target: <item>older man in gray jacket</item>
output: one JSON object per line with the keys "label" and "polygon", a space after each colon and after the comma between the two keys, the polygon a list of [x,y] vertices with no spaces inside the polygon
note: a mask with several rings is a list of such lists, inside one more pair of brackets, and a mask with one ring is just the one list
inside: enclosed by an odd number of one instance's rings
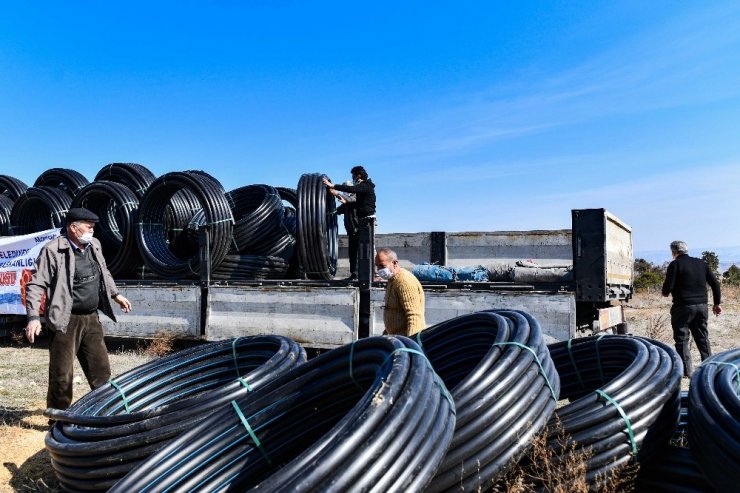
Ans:
{"label": "older man in gray jacket", "polygon": [[26,306],[28,322],[25,335],[32,344],[41,331],[40,312],[43,301],[47,327],[50,332],[49,355],[49,385],[47,395],[47,408],[66,409],[71,405],[73,394],[73,363],[76,355],[92,390],[104,384],[110,379],[110,364],[104,341],[104,332],[97,313],[98,308],[115,322],[112,301],[116,302],[125,313],[131,311],[131,302],[120,294],[107,267],[99,241],[93,237],[94,225],[99,219],[93,212],[82,208],[73,208],[67,212],[65,234],[48,242],[42,249],[37,260],[32,278],[26,285]]}

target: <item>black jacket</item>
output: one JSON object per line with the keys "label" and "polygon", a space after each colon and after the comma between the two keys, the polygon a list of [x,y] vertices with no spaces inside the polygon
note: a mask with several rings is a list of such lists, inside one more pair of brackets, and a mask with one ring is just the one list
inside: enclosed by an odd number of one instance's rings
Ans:
{"label": "black jacket", "polygon": [[334,185],[334,190],[356,194],[356,204],[357,214],[360,219],[369,216],[375,215],[376,211],[376,205],[375,184],[369,179],[356,185],[344,185],[338,184]]}
{"label": "black jacket", "polygon": [[356,202],[351,202],[343,203],[337,207],[336,211],[338,215],[344,215],[344,225],[348,235],[352,235],[357,233],[359,226],[359,220],[357,212]]}
{"label": "black jacket", "polygon": [[707,304],[708,300],[706,284],[710,285],[713,295],[713,303],[718,306],[721,302],[720,284],[705,261],[682,254],[669,264],[662,290],[664,296],[673,293],[673,303],[679,305]]}

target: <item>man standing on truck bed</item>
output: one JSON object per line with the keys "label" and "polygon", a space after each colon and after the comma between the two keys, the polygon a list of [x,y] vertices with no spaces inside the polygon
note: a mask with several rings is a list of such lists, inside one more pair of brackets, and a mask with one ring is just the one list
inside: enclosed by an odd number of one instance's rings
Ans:
{"label": "man standing on truck bed", "polygon": [[386,288],[384,316],[385,334],[411,336],[415,335],[426,327],[425,316],[425,298],[422,286],[416,277],[409,271],[400,267],[396,253],[391,248],[381,248],[377,254],[375,260],[378,276],[388,281]]}
{"label": "man standing on truck bed", "polygon": [[711,355],[711,351],[707,328],[708,310],[707,306],[708,300],[706,284],[710,285],[713,296],[713,313],[718,316],[721,312],[721,297],[720,284],[706,262],[700,259],[689,256],[687,244],[682,241],[675,241],[670,244],[671,252],[674,260],[668,265],[665,281],[662,288],[663,296],[673,295],[673,304],[671,308],[671,322],[676,349],[683,361],[684,367],[684,375],[689,378],[692,373],[692,364],[689,345],[689,333],[693,337],[700,354],[702,362]]}
{"label": "man standing on truck bed", "polygon": [[[355,195],[355,202],[345,204],[349,207],[353,208],[356,212],[360,228],[347,230],[348,240],[348,251],[350,267],[350,276],[347,280],[357,280],[357,272],[358,242],[359,229],[363,228],[369,231],[371,251],[374,247],[374,236],[376,205],[375,185],[369,177],[363,166],[356,166],[351,169],[353,185],[336,185],[326,178],[322,180],[334,196],[339,192],[347,192]],[[368,260],[373,257],[370,253]],[[348,213],[345,207],[344,214]]]}
{"label": "man standing on truck bed", "polygon": [[104,259],[100,242],[93,236],[94,226],[99,217],[88,209],[72,208],[67,212],[65,234],[48,242],[42,249],[36,262],[33,277],[26,285],[26,306],[28,322],[25,335],[32,344],[41,331],[39,311],[45,293],[46,326],[50,329],[49,356],[49,380],[47,396],[47,407],[64,410],[70,406],[73,396],[73,363],[76,355],[92,390],[106,383],[110,377],[110,364],[104,341],[103,329],[97,313],[98,308],[115,322],[111,300],[115,301],[125,313],[131,311],[131,302],[119,293]]}

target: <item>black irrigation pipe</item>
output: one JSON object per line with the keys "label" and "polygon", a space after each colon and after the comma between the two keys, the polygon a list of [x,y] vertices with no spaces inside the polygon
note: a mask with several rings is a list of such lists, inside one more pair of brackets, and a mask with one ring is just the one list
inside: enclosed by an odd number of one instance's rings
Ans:
{"label": "black irrigation pipe", "polygon": [[64,191],[72,200],[82,188],[90,182],[80,173],[73,169],[57,168],[52,168],[45,171],[38,177],[34,183],[33,187],[47,186],[57,188]]}
{"label": "black irrigation pipe", "polygon": [[0,194],[4,195],[15,201],[23,193],[27,190],[28,186],[22,181],[9,175],[0,175]]}
{"label": "black irrigation pipe", "polygon": [[439,378],[413,340],[400,337],[372,337],[322,354],[269,384],[250,399],[238,398],[171,443],[131,472],[110,491],[115,492],[161,491],[170,488],[180,491],[246,491],[254,487],[265,492],[304,491],[384,491],[412,492],[423,491],[432,478],[451,440],[455,421],[453,404]]}
{"label": "black irrigation pipe", "polygon": [[38,187],[34,186],[27,189],[15,202],[11,211],[11,219],[12,235],[18,235],[29,234],[55,228],[60,228],[64,223],[64,218],[71,205],[71,197],[63,191],[57,188],[42,186]]}
{"label": "black irrigation pipe", "polygon": [[150,184],[154,181],[156,177],[149,169],[142,165],[135,163],[112,163],[100,169],[93,181],[110,181],[124,185],[132,191],[140,201]]}
{"label": "black irrigation pipe", "polygon": [[196,346],[150,362],[127,372],[84,396],[65,411],[49,409],[45,415],[57,421],[46,437],[45,443],[60,482],[67,490],[86,491],[107,490],[139,463],[164,446],[175,437],[203,421],[207,416],[232,400],[258,390],[269,382],[306,361],[306,354],[302,347],[288,338],[276,336],[253,336]]}
{"label": "black irrigation pipe", "polygon": [[10,216],[14,202],[14,200],[8,196],[0,194],[0,236],[8,236],[12,234],[11,220]]}
{"label": "black irrigation pipe", "polygon": [[327,176],[317,173],[301,175],[297,189],[298,209],[298,256],[302,272],[307,278],[328,280],[333,279],[337,269],[338,241],[338,229],[335,200],[321,180]]}
{"label": "black irrigation pipe", "polygon": [[[233,218],[221,184],[207,174],[200,172],[187,171],[168,173],[157,178],[149,187],[140,204],[136,238],[138,246],[146,267],[159,276],[168,279],[177,279],[197,277],[201,271],[197,248],[181,253],[169,245],[167,218],[168,211],[173,210],[173,198],[177,193],[186,192],[192,196],[203,213],[210,241],[210,260],[212,269],[216,269],[227,254],[231,242],[233,227]],[[198,211],[194,209],[194,204],[190,202],[190,214],[188,220]],[[178,211],[178,217],[182,218],[186,211]],[[176,202],[186,207],[186,203]]]}
{"label": "black irrigation pipe", "polygon": [[688,435],[690,447],[707,479],[717,491],[736,491],[740,482],[740,348],[736,348],[714,355],[703,362],[692,375],[689,390],[689,417]]}
{"label": "black irrigation pipe", "polygon": [[282,236],[285,232],[282,226],[284,211],[282,200],[276,189],[268,185],[257,184],[240,187],[225,194],[235,220],[231,253],[243,253],[259,255],[268,255],[276,239]]}
{"label": "black irrigation pipe", "polygon": [[136,241],[135,229],[139,203],[139,199],[132,190],[121,184],[108,181],[95,181],[83,187],[72,202],[71,207],[84,207],[98,215],[99,221],[95,228],[94,234],[101,244],[108,268],[113,276],[117,278],[124,278],[141,271],[143,264]]}
{"label": "black irrigation pipe", "polygon": [[431,492],[452,491],[476,491],[500,478],[529,448],[533,439],[544,427],[555,409],[560,389],[559,377],[552,362],[538,322],[527,313],[510,310],[493,310],[465,315],[446,321],[422,331],[417,337],[434,368],[449,388],[457,410],[457,423],[452,443],[443,462],[427,491]]}
{"label": "black irrigation pipe", "polygon": [[[635,486],[636,493],[690,493],[703,492],[710,493],[714,491],[700,469],[692,450],[688,446],[686,434],[688,425],[688,392],[681,390],[681,407],[680,418],[670,444],[663,450],[657,453],[650,461],[641,463]],[[679,443],[675,442],[680,439]]]}
{"label": "black irrigation pipe", "polygon": [[289,203],[293,209],[298,209],[298,203],[297,190],[293,188],[283,187],[275,187],[281,199],[282,200]]}
{"label": "black irrigation pipe", "polygon": [[284,278],[289,266],[285,259],[279,257],[275,257],[252,255],[230,255],[226,256],[217,269],[212,272],[211,279],[216,280],[262,279],[280,279]]}
{"label": "black irrigation pipe", "polygon": [[592,488],[627,464],[648,461],[668,444],[678,421],[680,410],[680,385],[683,369],[680,359],[674,349],[658,341],[639,337],[603,335],[605,336],[580,338],[553,344],[549,348],[561,380],[561,398],[569,399],[570,403],[558,409],[549,425],[548,447],[555,453],[555,464],[565,464],[574,454],[585,459],[587,484]]}

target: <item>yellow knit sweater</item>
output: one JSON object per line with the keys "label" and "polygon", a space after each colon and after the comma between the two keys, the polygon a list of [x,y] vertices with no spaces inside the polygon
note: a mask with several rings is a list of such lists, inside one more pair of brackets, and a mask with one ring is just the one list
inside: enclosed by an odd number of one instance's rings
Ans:
{"label": "yellow knit sweater", "polygon": [[386,333],[392,335],[400,335],[411,336],[423,330],[426,326],[424,314],[425,310],[425,299],[423,290],[417,278],[408,270],[401,268],[387,283],[385,295],[384,324]]}

